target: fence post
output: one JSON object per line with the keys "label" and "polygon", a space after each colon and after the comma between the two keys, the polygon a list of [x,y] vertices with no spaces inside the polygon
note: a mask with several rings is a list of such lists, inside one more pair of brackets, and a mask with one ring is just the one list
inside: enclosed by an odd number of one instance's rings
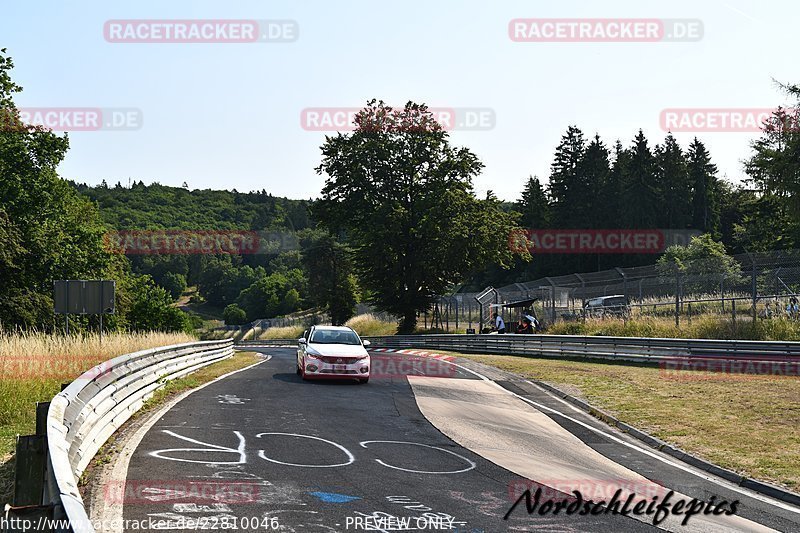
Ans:
{"label": "fence post", "polygon": [[679,317],[680,307],[680,273],[678,268],[676,264],[675,269],[675,282],[676,286],[675,295],[675,322],[676,328],[680,328],[680,321]]}
{"label": "fence post", "polygon": [[751,254],[752,272],[751,278],[752,280],[752,319],[755,324],[757,317],[756,307],[757,299],[757,287],[756,264],[754,259]]}
{"label": "fence post", "polygon": [[[626,306],[627,308],[628,300],[628,295],[627,278],[624,272],[621,268],[617,267],[615,269],[622,278],[623,282],[623,290]],[[624,324],[627,324],[627,314],[623,311],[623,320]]]}
{"label": "fence post", "polygon": [[543,278],[547,281],[550,286],[550,290],[551,296],[550,300],[551,308],[551,325],[554,325],[556,320],[555,299],[556,298],[555,291],[556,287],[553,281],[548,277]]}

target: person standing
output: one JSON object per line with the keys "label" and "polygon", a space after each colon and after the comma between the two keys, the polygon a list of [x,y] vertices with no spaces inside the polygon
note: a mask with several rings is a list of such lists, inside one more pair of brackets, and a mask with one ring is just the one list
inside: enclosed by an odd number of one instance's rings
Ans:
{"label": "person standing", "polygon": [[503,318],[498,314],[500,313],[495,312],[494,316],[495,320],[495,327],[496,331],[500,334],[504,334],[506,332],[505,325]]}

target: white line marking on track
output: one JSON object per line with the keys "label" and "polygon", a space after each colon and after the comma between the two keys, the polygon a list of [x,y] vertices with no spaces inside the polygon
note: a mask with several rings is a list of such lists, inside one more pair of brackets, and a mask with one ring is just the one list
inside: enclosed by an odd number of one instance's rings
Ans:
{"label": "white line marking on track", "polygon": [[[544,412],[549,412],[557,415],[620,444],[649,456],[657,460],[700,478],[743,495],[800,515],[800,509],[783,502],[740,487],[724,480],[717,479],[659,455],[649,450],[625,441],[609,433],[594,427],[586,423],[546,406],[517,394],[504,388],[492,380],[483,375],[460,364],[449,361],[444,361],[450,364],[462,369],[493,385],[503,391],[531,405]],[[560,398],[554,396],[544,389],[536,387],[580,414],[584,412]],[[535,386],[532,382],[525,380],[525,382]]]}
{"label": "white line marking on track", "polygon": [[426,471],[422,471],[402,468],[388,464],[379,459],[375,459],[375,461],[383,466],[394,469],[412,473],[431,474],[454,474],[466,472],[475,468],[476,467],[476,463],[461,455],[452,451],[439,447],[418,443],[401,441],[379,440],[374,440],[372,441],[363,441],[359,443],[364,449],[368,448],[367,444],[376,443],[386,443],[422,446],[427,448],[439,450],[457,457],[467,462],[470,466],[464,469],[453,471],[438,472]]}

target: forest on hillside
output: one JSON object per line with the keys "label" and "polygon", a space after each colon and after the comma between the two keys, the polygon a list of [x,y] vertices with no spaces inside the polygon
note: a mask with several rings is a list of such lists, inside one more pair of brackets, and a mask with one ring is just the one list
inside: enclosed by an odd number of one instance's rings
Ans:
{"label": "forest on hillside", "polygon": [[[424,105],[409,103],[398,112],[374,100],[358,114],[359,127],[351,134],[327,138],[317,172],[328,176],[319,200],[296,200],[274,197],[267,191],[193,190],[137,180],[124,184],[90,186],[61,179],[56,170],[69,148],[69,137],[22,123],[12,97],[22,89],[11,80],[12,59],[0,53],[0,119],[11,126],[0,133],[0,329],[59,329],[53,314],[53,281],[61,279],[112,279],[117,281],[117,313],[105,322],[106,329],[190,331],[200,323],[175,305],[189,287],[196,287],[195,304],[204,302],[232,324],[313,308],[328,311],[338,323],[350,317],[359,301],[405,317],[406,326],[442,292],[529,280],[540,277],[652,263],[658,258],[651,254],[602,256],[597,254],[537,255],[510,253],[506,235],[519,228],[634,229],[694,229],[723,244],[728,254],[793,248],[800,245],[800,137],[797,107],[777,110],[743,161],[746,181],[734,184],[719,177],[713,158],[700,138],[682,147],[671,134],[655,144],[640,131],[629,141],[607,144],[598,134],[588,137],[576,126],[569,126],[555,148],[549,177],[520,179],[520,199],[502,203],[492,193],[477,199],[471,181],[484,169],[480,159],[467,148],[456,149]],[[293,245],[262,253],[123,254],[109,246],[109,234],[133,230],[234,231],[273,232],[291,237]],[[369,166],[384,153],[405,153],[411,143],[426,163],[423,177],[402,157],[394,167],[381,166],[378,181]],[[783,90],[793,99],[800,100],[800,88],[786,85]],[[73,317],[74,327],[89,327],[93,318]],[[414,122],[413,132],[397,126]]]}

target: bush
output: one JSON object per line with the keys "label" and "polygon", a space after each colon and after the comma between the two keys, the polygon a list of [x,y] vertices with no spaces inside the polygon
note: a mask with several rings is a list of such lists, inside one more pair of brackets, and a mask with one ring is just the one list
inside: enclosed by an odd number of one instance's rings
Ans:
{"label": "bush", "polygon": [[245,311],[236,304],[230,304],[226,306],[223,312],[223,318],[226,325],[239,325],[243,324],[247,322],[247,316]]}
{"label": "bush", "polygon": [[171,296],[176,301],[184,292],[187,286],[186,277],[182,274],[171,272],[167,272],[163,277],[160,284]]}
{"label": "bush", "polygon": [[132,285],[133,302],[127,316],[130,329],[136,331],[193,332],[193,325],[187,314],[172,305],[172,299],[165,289],[156,285],[150,276],[137,276]]}

